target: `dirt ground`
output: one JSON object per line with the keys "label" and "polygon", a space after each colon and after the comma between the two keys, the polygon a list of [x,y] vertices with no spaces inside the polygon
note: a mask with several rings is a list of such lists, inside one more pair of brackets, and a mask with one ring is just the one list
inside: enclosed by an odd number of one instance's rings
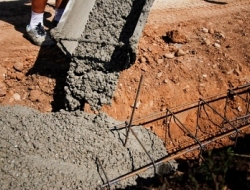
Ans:
{"label": "dirt ground", "polygon": [[[137,60],[134,65],[122,72],[111,105],[105,105],[101,110],[116,119],[124,121],[129,120],[141,76],[144,75],[134,118],[136,119],[144,117],[178,106],[196,102],[201,98],[206,98],[225,93],[229,88],[233,88],[250,83],[250,5],[250,0],[234,0],[214,1],[192,0],[184,2],[179,1],[172,2],[160,0],[154,4],[143,33],[139,43]],[[29,23],[30,15],[30,1],[0,1],[0,101],[0,105],[12,105],[19,104],[34,108],[42,112],[48,112],[57,111],[64,108],[64,87],[70,60],[57,47],[41,48],[34,45],[28,40],[25,34],[25,26]],[[52,26],[51,22],[54,13],[53,2],[46,7],[45,25],[48,29]],[[163,130],[152,128],[161,138]],[[87,104],[83,109],[88,112],[92,112]],[[190,117],[183,116],[183,121],[190,119]],[[231,144],[225,140],[224,145]]]}

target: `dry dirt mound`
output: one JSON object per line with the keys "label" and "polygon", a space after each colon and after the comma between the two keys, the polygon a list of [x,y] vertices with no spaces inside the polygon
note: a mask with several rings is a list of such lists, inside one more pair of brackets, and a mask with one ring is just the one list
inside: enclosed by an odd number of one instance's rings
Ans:
{"label": "dry dirt mound", "polygon": [[[91,115],[78,111],[69,113],[64,111],[48,114],[42,114],[37,111],[30,108],[18,106],[12,107],[0,107],[0,124],[1,128],[0,137],[1,150],[0,155],[1,158],[0,163],[1,174],[0,181],[1,189],[33,189],[66,188],[75,189],[79,188],[86,189],[95,189],[99,186],[107,182],[104,173],[105,172],[110,180],[130,172],[151,162],[133,135],[131,133],[126,147],[122,146],[125,139],[125,130],[111,132],[110,129],[119,123],[103,114],[97,115]],[[133,127],[139,138],[147,149],[152,158],[155,160],[167,155],[167,153],[162,141],[156,135],[142,127]],[[135,184],[135,176],[126,181],[122,181],[115,186],[118,187]],[[142,174],[141,177],[148,177],[153,175],[153,171],[149,171]]]}

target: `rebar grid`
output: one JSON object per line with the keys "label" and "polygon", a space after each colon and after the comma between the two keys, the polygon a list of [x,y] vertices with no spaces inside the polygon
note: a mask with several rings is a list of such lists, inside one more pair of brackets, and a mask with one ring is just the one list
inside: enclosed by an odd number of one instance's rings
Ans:
{"label": "rebar grid", "polygon": [[[228,90],[226,94],[220,95],[205,99],[199,99],[198,103],[191,104],[187,107],[186,105],[178,107],[183,109],[167,109],[164,114],[162,112],[148,116],[133,122],[131,117],[129,127],[131,132],[133,126],[138,125],[146,125],[154,123],[154,122],[163,120],[164,130],[164,137],[166,148],[167,146],[167,142],[172,142],[176,134],[170,132],[172,128],[178,129],[183,132],[182,139],[184,136],[185,141],[178,141],[178,144],[174,144],[173,152],[167,148],[169,155],[166,156],[152,162],[147,165],[130,172],[110,181],[101,187],[104,188],[120,181],[141,173],[153,167],[155,168],[159,165],[179,157],[187,153],[198,150],[202,152],[204,147],[223,138],[231,136],[236,134],[236,138],[235,145],[237,142],[238,135],[245,129],[249,128],[250,120],[250,112],[249,107],[250,101],[249,97],[250,91],[250,82],[248,84],[231,89]],[[196,117],[196,121],[192,126],[188,126],[181,121],[178,117],[179,113],[195,111]],[[214,130],[212,134],[207,134],[206,129],[202,129],[207,122]],[[126,128],[128,132],[128,128],[127,124],[123,124],[114,127],[111,131],[118,130]],[[232,107],[233,103],[239,103],[239,105],[245,107],[238,109],[235,113],[235,107]],[[137,136],[133,133],[139,143],[141,143]],[[223,108],[221,108],[223,99],[224,101],[225,99]],[[151,158],[146,149],[144,147],[144,150],[148,155]],[[127,140],[128,134],[127,132],[126,139]],[[213,121],[214,117],[216,121]]]}

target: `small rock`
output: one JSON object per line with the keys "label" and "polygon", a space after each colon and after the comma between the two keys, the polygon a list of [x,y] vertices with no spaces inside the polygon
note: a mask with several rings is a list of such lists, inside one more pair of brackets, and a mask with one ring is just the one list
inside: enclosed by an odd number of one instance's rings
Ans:
{"label": "small rock", "polygon": [[178,57],[183,56],[188,52],[186,52],[180,49],[176,52],[176,56]]}
{"label": "small rock", "polygon": [[209,39],[205,38],[204,40],[203,38],[204,43],[209,46],[211,43]]}
{"label": "small rock", "polygon": [[212,28],[210,28],[209,31],[210,34],[214,34],[214,29]]}
{"label": "small rock", "polygon": [[20,101],[21,99],[21,98],[20,94],[16,93],[13,94],[13,99],[16,101]]}
{"label": "small rock", "polygon": [[219,44],[221,44],[221,41],[217,39],[215,42]]}
{"label": "small rock", "polygon": [[13,67],[14,67],[14,69],[21,72],[23,69],[23,63],[19,62],[16,62]]}
{"label": "small rock", "polygon": [[160,64],[161,64],[165,61],[162,59],[158,59],[157,63]]}
{"label": "small rock", "polygon": [[181,44],[189,42],[188,41],[188,40],[186,36],[177,30],[171,30],[173,31],[168,31],[166,34],[166,38],[174,43],[181,43]]}
{"label": "small rock", "polygon": [[162,76],[162,72],[160,72],[158,73],[156,78],[158,79]]}
{"label": "small rock", "polygon": [[226,38],[224,34],[223,33],[219,33],[219,36],[224,39]]}
{"label": "small rock", "polygon": [[16,78],[20,81],[24,79],[24,74],[19,72],[19,73],[16,74]]}
{"label": "small rock", "polygon": [[163,55],[165,56],[164,57],[168,59],[172,59],[176,56],[172,53],[167,53]]}
{"label": "small rock", "polygon": [[0,82],[0,97],[2,97],[6,95],[6,89],[7,89],[5,84],[2,82]]}
{"label": "small rock", "polygon": [[169,82],[167,81],[169,80],[165,79],[162,81],[166,84]]}
{"label": "small rock", "polygon": [[41,94],[40,90],[31,90],[30,92],[29,99],[34,102],[38,101],[40,98]]}
{"label": "small rock", "polygon": [[242,108],[240,106],[237,108],[239,112],[242,112]]}
{"label": "small rock", "polygon": [[214,45],[216,48],[220,48],[222,46],[220,44],[216,43],[214,43]]}
{"label": "small rock", "polygon": [[145,63],[147,61],[145,57],[140,57],[139,59],[140,63]]}
{"label": "small rock", "polygon": [[202,32],[207,33],[210,31],[206,28],[204,26],[202,29]]}
{"label": "small rock", "polygon": [[28,86],[28,89],[31,90],[32,90],[36,89],[36,86]]}
{"label": "small rock", "polygon": [[215,64],[211,66],[213,67],[211,68],[215,69],[217,66],[217,64]]}

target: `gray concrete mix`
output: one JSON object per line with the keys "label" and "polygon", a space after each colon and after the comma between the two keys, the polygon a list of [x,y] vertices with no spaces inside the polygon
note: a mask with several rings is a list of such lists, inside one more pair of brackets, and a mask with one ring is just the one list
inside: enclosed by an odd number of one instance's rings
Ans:
{"label": "gray concrete mix", "polygon": [[[125,138],[125,130],[114,131],[109,130],[121,122],[116,121],[104,114],[92,115],[79,111],[68,112],[62,111],[55,113],[51,113],[43,114],[33,109],[20,106],[0,106],[0,124],[1,128],[0,135],[0,185],[2,190],[13,189],[48,189],[52,188],[57,189],[96,189],[101,185],[107,182],[105,176],[101,167],[103,167],[110,181],[111,180],[130,172],[152,162],[131,133],[126,147],[123,146]],[[167,153],[162,141],[155,134],[141,126],[138,126],[133,128],[151,156],[155,160],[167,155]],[[136,184],[136,177],[131,177],[112,186],[112,188],[120,188]],[[153,176],[153,170],[152,168],[138,176],[145,178]],[[177,163],[172,162],[167,166],[175,168]],[[98,158],[102,164],[97,161]]]}
{"label": "gray concrete mix", "polygon": [[[87,102],[93,110],[99,110],[103,104],[110,104],[114,92],[117,84],[120,72],[134,63],[136,56],[137,45],[148,16],[149,12],[154,0],[129,0],[125,1],[117,0],[96,0],[92,7],[93,1],[86,0],[81,3],[77,1],[70,4],[68,9],[62,19],[57,28],[52,33],[54,37],[58,40],[58,45],[64,52],[72,57],[65,88],[66,96],[66,108],[69,110],[75,110],[81,107]],[[79,7],[84,7],[84,5],[88,6],[90,10],[85,12],[77,11]],[[82,24],[76,25],[81,21],[81,16],[84,23],[87,17],[89,17],[84,27]],[[72,27],[77,29],[75,33],[72,33]],[[74,14],[68,14],[69,12]],[[80,35],[81,28],[82,30]]]}

